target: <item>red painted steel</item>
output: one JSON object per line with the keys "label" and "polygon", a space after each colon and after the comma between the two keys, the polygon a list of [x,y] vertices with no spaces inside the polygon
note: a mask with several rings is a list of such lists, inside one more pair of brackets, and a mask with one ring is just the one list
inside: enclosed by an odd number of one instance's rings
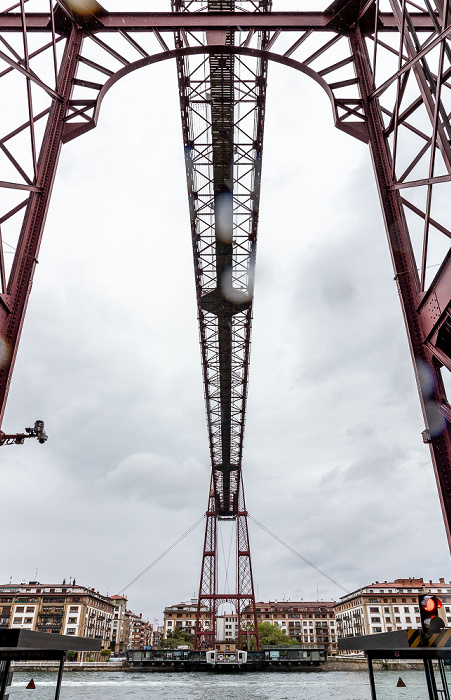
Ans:
{"label": "red painted steel", "polygon": [[[3,416],[21,331],[24,319],[35,267],[38,260],[39,249],[55,176],[62,140],[61,140],[68,103],[73,87],[73,83],[84,34],[74,26],[67,41],[59,72],[56,92],[57,98],[53,101],[32,185],[26,188],[31,190],[26,206],[24,218],[8,282],[2,287],[0,311],[0,344],[2,352],[0,374],[0,422]],[[6,280],[2,254],[2,276],[5,284]],[[33,117],[29,98],[30,116],[29,123],[33,124]],[[1,223],[5,220],[2,216]]]}
{"label": "red painted steel", "polygon": [[[424,439],[430,446],[447,533],[451,545],[451,408],[447,400],[441,371],[451,370],[451,275],[449,189],[451,181],[451,126],[448,114],[451,102],[451,30],[448,0],[390,1],[381,13],[378,0],[335,1],[326,12],[270,12],[269,4],[248,0],[210,0],[205,2],[174,0],[173,13],[109,13],[101,8],[94,14],[75,15],[59,0],[53,13],[27,13],[24,2],[0,15],[0,90],[3,77],[16,75],[25,91],[27,110],[16,126],[0,137],[0,191],[10,197],[0,213],[0,339],[3,344],[0,375],[0,413],[2,417],[61,146],[95,126],[104,94],[123,76],[146,65],[173,58],[177,64],[198,306],[204,380],[212,470],[199,597],[196,645],[213,645],[217,607],[224,601],[233,602],[240,616],[247,606],[252,634],[257,634],[249,542],[241,467],[245,417],[266,89],[267,61],[276,61],[312,77],[328,94],[336,127],[369,144],[425,421]],[[237,592],[226,596],[217,590],[217,525],[220,518],[232,518],[237,528]],[[14,220],[21,225],[11,271],[4,253],[5,231]],[[31,86],[45,97],[47,106],[35,114]],[[49,69],[45,75],[35,68],[35,58],[50,54]],[[17,138],[27,132],[28,154],[12,148]],[[200,629],[200,610],[206,610],[210,629]],[[41,46],[30,51],[29,33],[41,38]],[[43,119],[48,124],[41,142],[35,125]],[[21,53],[11,41],[15,33],[22,39]],[[65,43],[63,59],[56,49],[59,42]]]}

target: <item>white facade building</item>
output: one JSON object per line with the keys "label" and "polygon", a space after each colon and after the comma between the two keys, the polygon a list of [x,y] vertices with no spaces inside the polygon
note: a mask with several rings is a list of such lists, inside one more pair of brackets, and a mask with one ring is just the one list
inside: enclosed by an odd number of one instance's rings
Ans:
{"label": "white facade building", "polygon": [[238,638],[238,615],[230,613],[225,615],[217,616],[216,621],[216,640],[219,642],[232,642]]}
{"label": "white facade building", "polygon": [[451,582],[445,583],[444,579],[440,578],[438,583],[426,582],[421,578],[411,578],[407,579],[397,579],[393,582],[377,582],[361,588],[342,598],[335,606],[335,614],[337,625],[338,637],[349,637],[374,634],[405,629],[414,629],[421,628],[421,622],[418,604],[418,595],[424,593],[430,593],[437,596],[441,599],[444,606],[448,624],[451,626]]}

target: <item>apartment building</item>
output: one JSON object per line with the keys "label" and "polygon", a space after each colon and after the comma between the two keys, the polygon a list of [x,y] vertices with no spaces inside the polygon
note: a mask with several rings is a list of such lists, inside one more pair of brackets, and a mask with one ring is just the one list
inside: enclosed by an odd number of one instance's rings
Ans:
{"label": "apartment building", "polygon": [[413,629],[421,627],[420,611],[418,605],[418,595],[422,593],[430,593],[439,597],[442,601],[446,612],[447,621],[451,627],[451,582],[447,583],[440,577],[439,582],[425,581],[421,578],[396,579],[392,582],[376,582],[358,589],[346,596],[341,597],[339,602],[335,606],[338,636],[347,637],[367,635],[404,629]]}
{"label": "apartment building", "polygon": [[108,597],[101,595],[96,589],[79,586],[75,582],[68,584],[41,584],[35,580],[27,583],[0,585],[0,628],[22,629],[100,639],[102,649],[110,647],[111,624],[114,613],[114,606]]}
{"label": "apartment building", "polygon": [[217,642],[232,642],[238,638],[238,614],[217,615],[216,619],[216,638]]}
{"label": "apartment building", "polygon": [[[337,643],[336,624],[334,612],[335,601],[316,601],[312,602],[304,601],[296,601],[263,602],[256,602],[257,621],[269,623],[279,627],[286,635],[302,644],[323,645],[328,654],[337,654]],[[245,611],[247,619],[251,617],[249,612]]]}
{"label": "apartment building", "polygon": [[[164,613],[164,639],[166,639],[168,632],[173,632],[175,629],[180,628],[194,635],[197,611],[197,599],[191,599],[190,601],[182,602],[165,608]],[[206,608],[201,614],[202,628],[205,629],[209,627],[210,623],[209,619],[205,619],[206,615]]]}
{"label": "apartment building", "polygon": [[110,647],[112,652],[119,653],[125,652],[128,647],[130,634],[128,617],[126,615],[126,610],[127,598],[119,595],[114,595],[109,598],[114,607],[114,612],[111,627],[111,640]]}
{"label": "apartment building", "polygon": [[125,617],[129,631],[129,635],[127,649],[143,649],[151,646],[152,638],[152,626],[146,621],[142,619],[142,614],[138,615],[130,611],[126,611]]}

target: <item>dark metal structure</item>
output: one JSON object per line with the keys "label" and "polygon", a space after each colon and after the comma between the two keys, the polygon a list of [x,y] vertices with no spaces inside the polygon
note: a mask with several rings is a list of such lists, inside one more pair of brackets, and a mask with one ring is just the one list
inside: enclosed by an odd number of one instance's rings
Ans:
{"label": "dark metal structure", "polygon": [[387,659],[394,660],[409,660],[418,659],[423,661],[425,677],[429,700],[451,700],[445,670],[445,662],[449,664],[451,657],[451,629],[444,630],[439,634],[434,634],[432,639],[427,639],[419,629],[407,629],[391,632],[339,639],[338,646],[341,651],[364,651],[367,659],[371,696],[371,700],[377,700],[377,692],[373,668],[373,660]]}
{"label": "dark metal structure", "polygon": [[64,667],[68,650],[81,651],[100,651],[102,641],[57,634],[50,634],[21,629],[6,629],[0,631],[0,700],[8,700],[9,696],[6,693],[12,681],[12,672],[10,668],[12,661],[59,661],[59,666],[55,689],[55,700],[59,700]]}
{"label": "dark metal structure", "polygon": [[[0,135],[1,200],[0,223],[0,417],[4,408],[62,145],[96,126],[103,97],[116,81],[133,70],[173,58],[177,65],[186,166],[206,404],[212,468],[198,608],[208,609],[209,625],[202,629],[197,615],[196,646],[212,645],[217,606],[231,601],[240,616],[244,607],[252,610],[239,628],[258,642],[251,563],[241,465],[246,402],[267,72],[270,60],[309,75],[328,95],[336,127],[369,145],[425,420],[423,438],[430,446],[448,538],[451,544],[451,408],[447,400],[441,371],[451,368],[451,222],[447,196],[451,178],[451,61],[449,0],[337,0],[323,12],[271,12],[271,0],[173,0],[171,12],[109,12],[94,0],[18,0],[0,12],[0,87],[9,109],[1,114],[5,129]],[[231,594],[218,591],[217,554],[217,525],[222,518],[236,524],[236,591]],[[11,266],[5,248],[17,238]]]}
{"label": "dark metal structure", "polygon": [[36,438],[42,445],[47,441],[48,437],[44,429],[44,421],[36,421],[34,427],[25,429],[25,433],[7,434],[0,430],[0,446],[14,444],[23,444],[26,438]]}

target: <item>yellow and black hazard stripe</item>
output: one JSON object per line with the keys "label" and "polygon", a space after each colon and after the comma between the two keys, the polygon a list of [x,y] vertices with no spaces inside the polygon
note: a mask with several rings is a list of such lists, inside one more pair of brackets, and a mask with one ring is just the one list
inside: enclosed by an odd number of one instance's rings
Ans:
{"label": "yellow and black hazard stripe", "polygon": [[432,647],[441,647],[439,648],[447,647],[451,647],[451,629],[446,628],[437,633],[434,634],[428,639],[426,641],[427,646]]}
{"label": "yellow and black hazard stripe", "polygon": [[422,637],[421,630],[417,629],[410,629],[408,630],[407,631],[407,635],[409,647],[415,647],[422,646]]}

